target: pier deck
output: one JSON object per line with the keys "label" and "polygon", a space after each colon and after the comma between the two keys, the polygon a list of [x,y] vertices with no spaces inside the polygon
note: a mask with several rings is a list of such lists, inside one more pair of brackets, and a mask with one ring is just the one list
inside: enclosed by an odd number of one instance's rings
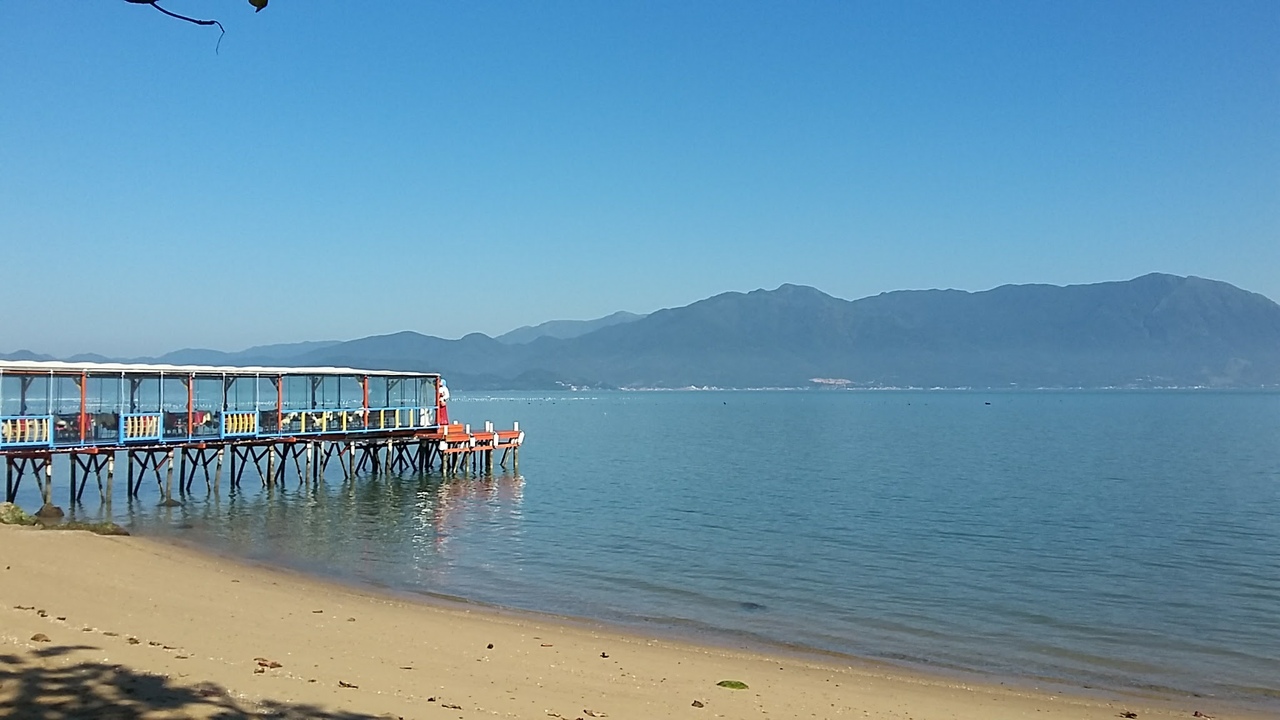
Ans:
{"label": "pier deck", "polygon": [[439,374],[329,367],[286,368],[141,364],[0,361],[0,452],[6,464],[6,501],[12,502],[25,476],[34,476],[46,505],[51,502],[54,455],[70,457],[70,501],[79,502],[89,475],[106,475],[109,495],[118,454],[126,458],[129,496],[135,496],[145,476],[153,474],[170,503],[175,465],[179,468],[179,490],[189,490],[199,470],[214,490],[220,481],[224,459],[229,459],[229,482],[238,487],[246,468],[252,466],[265,485],[281,481],[291,461],[300,478],[318,479],[334,460],[347,478],[365,472],[425,472],[437,466],[445,474],[493,466],[496,452],[503,451],[499,464],[516,459],[525,435],[518,428],[498,431],[488,423],[480,432],[447,420],[448,390]]}

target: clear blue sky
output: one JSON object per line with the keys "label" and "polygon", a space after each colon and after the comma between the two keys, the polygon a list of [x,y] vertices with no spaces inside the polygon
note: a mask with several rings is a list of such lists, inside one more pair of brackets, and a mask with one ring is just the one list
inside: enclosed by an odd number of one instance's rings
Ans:
{"label": "clear blue sky", "polygon": [[409,329],[450,338],[474,331],[497,334],[524,324],[682,305],[724,291],[804,283],[848,299],[895,289],[945,287],[979,290],[1011,282],[1083,283],[1127,278],[1153,271],[1214,277],[1280,300],[1280,2],[874,2],[476,2],[277,0],[257,15],[244,0],[171,1],[171,10],[220,18],[227,32],[216,55],[217,29],[195,27],[119,0],[0,0],[0,350],[135,355],[193,346],[234,350],[261,343],[350,338]]}

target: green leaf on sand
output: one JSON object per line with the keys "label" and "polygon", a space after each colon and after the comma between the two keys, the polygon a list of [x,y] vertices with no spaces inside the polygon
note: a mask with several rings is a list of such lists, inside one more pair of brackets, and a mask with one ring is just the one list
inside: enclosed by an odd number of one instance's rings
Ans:
{"label": "green leaf on sand", "polygon": [[748,689],[748,684],[734,680],[724,680],[717,683],[717,686],[737,690],[743,690]]}

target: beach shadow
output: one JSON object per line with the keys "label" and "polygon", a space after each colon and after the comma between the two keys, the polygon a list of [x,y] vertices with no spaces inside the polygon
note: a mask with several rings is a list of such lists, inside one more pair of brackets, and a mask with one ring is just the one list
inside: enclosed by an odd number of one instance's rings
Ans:
{"label": "beach shadow", "polygon": [[50,646],[25,655],[0,654],[0,717],[35,718],[42,720],[128,720],[153,716],[205,718],[216,720],[238,720],[244,718],[260,718],[338,720],[368,720],[382,716],[327,710],[307,704],[266,701],[249,704],[236,700],[223,688],[213,683],[176,684],[166,677],[141,673],[122,666],[95,662],[84,662],[58,667],[43,667],[38,660],[63,655],[74,650],[75,646]]}

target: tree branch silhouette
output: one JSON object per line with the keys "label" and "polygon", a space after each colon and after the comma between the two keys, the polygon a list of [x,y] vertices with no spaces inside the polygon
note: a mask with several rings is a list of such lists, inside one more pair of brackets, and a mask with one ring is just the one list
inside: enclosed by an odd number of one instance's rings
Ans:
{"label": "tree branch silhouette", "polygon": [[[148,5],[165,15],[179,20],[202,26],[216,26],[220,31],[218,42],[215,48],[215,54],[220,48],[220,43],[225,33],[225,29],[217,19],[199,19],[171,11],[159,5],[158,0],[124,0],[131,4]],[[268,0],[248,0],[255,8],[255,12],[261,11],[267,4]]]}

